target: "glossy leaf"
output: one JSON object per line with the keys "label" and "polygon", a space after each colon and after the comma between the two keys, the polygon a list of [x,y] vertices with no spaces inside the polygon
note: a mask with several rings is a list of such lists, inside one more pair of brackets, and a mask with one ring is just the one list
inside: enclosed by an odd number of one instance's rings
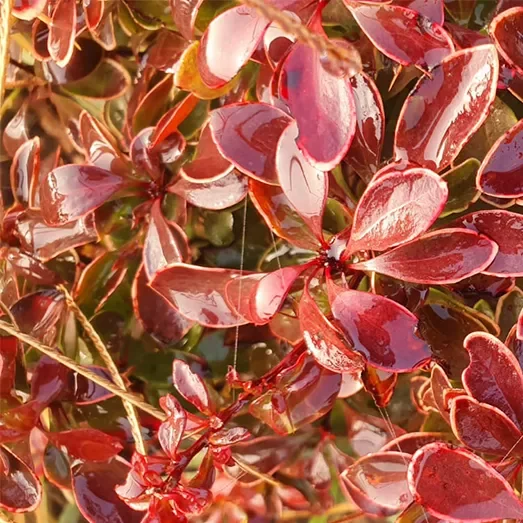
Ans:
{"label": "glossy leaf", "polygon": [[443,60],[441,64],[431,70],[431,75],[423,77],[418,83],[405,102],[397,122],[395,141],[395,159],[411,162],[438,172],[448,166],[459,153],[463,146],[484,122],[490,108],[495,99],[499,67],[497,55],[492,45],[482,45],[455,52]]}
{"label": "glossy leaf", "polygon": [[176,26],[185,39],[189,40],[193,40],[194,36],[194,28],[199,9],[203,2],[203,0],[170,0],[171,12],[173,16]]}
{"label": "glossy leaf", "polygon": [[416,11],[437,24],[443,25],[444,19],[444,0],[396,0],[395,3],[402,6]]}
{"label": "glossy leaf", "polygon": [[52,285],[58,283],[60,279],[57,274],[56,274],[36,259],[26,254],[15,248],[7,248],[4,252],[0,251],[5,260],[7,260],[12,266],[15,273],[24,277],[35,283],[43,285]]}
{"label": "glossy leaf", "polygon": [[208,390],[203,380],[197,374],[193,372],[188,364],[181,360],[174,360],[172,374],[173,384],[178,391],[186,400],[192,404],[201,412],[210,416],[214,411],[214,406],[210,398]]}
{"label": "glossy leaf", "polygon": [[448,193],[446,185],[438,176],[426,169],[410,169],[404,172],[390,173],[380,178],[369,186],[359,201],[355,214],[352,227],[350,240],[345,256],[361,249],[381,251],[391,247],[411,240],[425,232],[438,217],[445,204]]}
{"label": "glossy leaf", "polygon": [[523,75],[523,51],[522,47],[523,15],[523,8],[519,7],[513,7],[502,12],[492,20],[489,30],[495,41],[497,49],[503,58],[516,70],[518,74]]}
{"label": "glossy leaf", "polygon": [[442,218],[450,214],[462,212],[466,209],[479,198],[479,191],[477,190],[475,180],[480,165],[479,161],[474,158],[469,159],[445,173],[442,177],[446,182],[448,187],[449,195],[447,202],[440,216]]}
{"label": "glossy leaf", "polygon": [[379,50],[387,56],[403,65],[414,65],[426,68],[431,68],[438,64],[454,50],[452,40],[442,27],[416,11],[399,6],[391,5],[380,5],[358,4],[350,7],[351,12],[360,27]]}
{"label": "glossy leaf", "polygon": [[76,33],[76,4],[75,0],[57,0],[53,11],[49,33],[48,47],[51,58],[61,67],[65,66],[71,57],[73,52]]}
{"label": "glossy leaf", "polygon": [[39,138],[33,138],[25,143],[17,150],[12,163],[10,171],[11,186],[14,198],[17,202],[25,206],[29,205],[31,184],[34,177],[37,177],[40,169],[40,142]]}
{"label": "glossy leaf", "polygon": [[465,229],[445,229],[432,232],[420,238],[396,248],[375,258],[353,265],[354,269],[378,272],[398,279],[416,283],[433,284],[447,284],[454,283],[483,271],[490,266],[496,255],[498,250],[497,244],[486,237]]}
{"label": "glossy leaf", "polygon": [[179,66],[179,61],[184,51],[188,45],[188,41],[180,34],[164,29],[160,29],[159,33],[157,38],[147,52],[147,63],[157,69],[169,73],[175,73]]}
{"label": "glossy leaf", "polygon": [[470,452],[460,449],[452,449],[441,443],[431,443],[415,453],[409,466],[409,481],[410,489],[418,503],[434,516],[455,522],[460,521],[485,521],[509,518],[521,518],[523,514],[523,504],[516,497],[512,488],[503,477],[483,460]]}
{"label": "glossy leaf", "polygon": [[1,338],[0,353],[0,398],[9,397],[13,388],[14,384],[16,368],[16,357],[18,349],[18,340],[14,337],[10,336]]}
{"label": "glossy leaf", "polygon": [[167,419],[161,425],[158,431],[158,439],[161,446],[164,451],[171,459],[176,460],[176,455],[185,429],[187,416],[185,411],[176,399],[172,395],[168,394],[160,399],[160,405],[167,415]]}

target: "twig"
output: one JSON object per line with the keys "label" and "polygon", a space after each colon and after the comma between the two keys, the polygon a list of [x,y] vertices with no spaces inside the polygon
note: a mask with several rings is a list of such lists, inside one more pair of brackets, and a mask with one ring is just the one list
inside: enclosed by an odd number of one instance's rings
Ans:
{"label": "twig", "polygon": [[137,395],[128,392],[122,389],[111,382],[78,364],[73,360],[58,352],[54,349],[41,343],[33,337],[19,331],[18,329],[2,320],[0,320],[0,329],[13,336],[22,342],[32,347],[56,361],[74,371],[126,401],[161,421],[165,421],[166,417],[162,411],[141,400]]}
{"label": "twig", "polygon": [[[59,285],[58,289],[64,294],[66,302],[69,308],[74,314],[100,355],[112,377],[114,382],[122,389],[126,389],[125,383],[117,367],[99,335],[96,331],[63,285]],[[127,413],[130,425],[138,452],[145,456],[146,451],[137,414],[133,405],[124,399],[122,399],[124,407]]]}
{"label": "twig", "polygon": [[9,38],[11,22],[11,18],[12,0],[0,0],[0,106],[2,106],[4,95],[5,82],[7,71],[9,52]]}

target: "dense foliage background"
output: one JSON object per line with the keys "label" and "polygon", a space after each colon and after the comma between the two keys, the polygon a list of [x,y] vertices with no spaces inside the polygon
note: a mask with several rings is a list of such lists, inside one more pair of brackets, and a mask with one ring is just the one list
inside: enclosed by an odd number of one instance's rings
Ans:
{"label": "dense foliage background", "polygon": [[0,112],[2,135],[0,147],[0,521],[127,523],[148,522],[398,521],[402,523],[523,521],[523,75],[523,8],[519,0],[265,0],[15,0],[10,7],[3,0],[0,49],[8,51]]}

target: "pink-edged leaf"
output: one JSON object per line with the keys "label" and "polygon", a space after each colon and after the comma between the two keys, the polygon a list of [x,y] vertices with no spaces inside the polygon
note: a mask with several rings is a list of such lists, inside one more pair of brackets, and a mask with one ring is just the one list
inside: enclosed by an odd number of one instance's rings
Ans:
{"label": "pink-edged leaf", "polygon": [[523,372],[514,354],[496,338],[490,334],[484,333],[471,333],[465,340],[464,345],[470,356],[470,363],[463,373],[462,380],[466,390],[473,398],[482,403],[486,403],[501,410],[521,429],[523,428],[523,383]]}
{"label": "pink-edged leaf", "polygon": [[511,276],[516,277],[523,276],[523,215],[503,210],[486,210],[468,214],[457,220],[451,224],[471,230],[486,235],[498,245],[498,252],[491,265],[482,272],[495,276]]}
{"label": "pink-edged leaf", "polygon": [[174,396],[168,394],[160,398],[160,405],[167,415],[167,419],[160,426],[158,430],[158,440],[163,450],[171,459],[176,460],[177,451],[184,432],[187,420],[187,414],[178,401]]}
{"label": "pink-edged leaf", "polygon": [[11,336],[0,338],[0,398],[6,397],[10,397],[14,384],[16,368],[16,357],[18,349],[18,342],[16,338]]}
{"label": "pink-edged leaf", "polygon": [[104,14],[105,0],[82,0],[82,3],[85,15],[86,20],[86,24],[90,30],[96,29],[101,22]]}
{"label": "pink-edged leaf", "polygon": [[193,325],[193,322],[183,316],[175,309],[161,296],[147,284],[149,280],[146,274],[145,269],[141,266],[133,282],[132,293],[133,306],[136,316],[142,325],[145,331],[154,338],[165,344],[175,343],[181,340]]}
{"label": "pink-edged leaf", "polygon": [[447,376],[443,370],[439,365],[434,365],[432,369],[430,381],[432,396],[434,402],[437,408],[446,421],[449,422],[448,405],[446,399],[446,395],[447,391],[452,389],[452,386]]}
{"label": "pink-edged leaf", "polygon": [[0,247],[0,257],[8,261],[16,274],[22,276],[39,285],[52,285],[58,283],[60,279],[57,274],[56,274],[36,259],[26,254],[15,248],[8,248],[3,251]]}
{"label": "pink-edged leaf", "polygon": [[77,17],[75,0],[58,0],[53,11],[49,33],[48,48],[51,58],[56,62],[58,66],[63,67],[67,64],[73,53],[76,33],[76,19]]}
{"label": "pink-edged leaf", "polygon": [[178,70],[179,61],[184,51],[188,47],[189,42],[179,34],[165,29],[160,29],[157,37],[147,52],[147,64],[159,70],[169,73],[174,73]]}
{"label": "pink-edged leaf", "polygon": [[403,65],[414,65],[425,68],[432,68],[453,52],[454,48],[451,38],[439,24],[433,22],[416,11],[401,6],[391,5],[371,5],[362,3],[350,7],[351,12],[359,26],[376,47],[385,55]]}
{"label": "pink-edged leaf", "polygon": [[194,158],[183,166],[180,174],[188,181],[194,183],[206,183],[217,180],[225,176],[233,169],[233,165],[226,159],[222,155],[214,142],[209,124],[206,124],[202,131],[196,148],[196,152]]}
{"label": "pink-edged leaf", "polygon": [[74,498],[83,517],[90,523],[140,523],[144,517],[144,513],[133,509],[124,502],[117,494],[115,490],[117,486],[125,483],[127,477],[131,470],[129,464],[118,456],[107,462],[102,463],[90,462],[79,462],[73,465],[71,469]]}
{"label": "pink-edged leaf", "polygon": [[173,360],[173,370],[172,372],[173,384],[178,391],[186,400],[192,404],[201,412],[207,415],[212,415],[215,409],[210,397],[206,384],[197,374],[193,372],[188,364],[181,360]]}
{"label": "pink-edged leaf", "polygon": [[19,147],[29,140],[28,129],[30,125],[28,113],[28,101],[26,100],[20,107],[14,116],[9,121],[7,125],[3,128],[2,139],[2,143],[6,152],[9,156],[14,157]]}
{"label": "pink-edged leaf", "polygon": [[412,455],[418,450],[428,444],[435,442],[451,442],[456,440],[453,435],[449,433],[437,432],[410,432],[402,435],[386,443],[380,450],[380,452],[399,451]]}
{"label": "pink-edged leaf", "polygon": [[21,513],[34,511],[40,503],[42,496],[42,487],[35,473],[29,468],[27,464],[6,447],[0,447],[0,507],[12,513]]}
{"label": "pink-edged leaf", "polygon": [[46,435],[56,447],[65,447],[70,455],[84,461],[106,461],[118,454],[124,448],[121,442],[118,438],[109,435],[99,430],[88,428],[84,429],[80,428],[56,433],[46,433]]}
{"label": "pink-edged leaf", "polygon": [[33,179],[38,177],[40,166],[40,139],[36,137],[24,143],[18,150],[17,150],[10,168],[10,175],[11,187],[15,200],[19,203],[25,206],[29,205],[31,186]]}
{"label": "pink-edged leaf", "polygon": [[248,190],[248,182],[245,176],[234,169],[224,176],[212,181],[201,183],[194,183],[181,178],[168,188],[169,192],[176,194],[187,200],[191,204],[197,207],[213,210],[220,210],[228,208],[240,202],[246,197]]}
{"label": "pink-edged leaf", "polygon": [[264,103],[241,103],[226,106],[212,111],[210,117],[209,128],[218,149],[222,155],[242,172],[265,183],[269,183],[275,185],[279,183],[276,167],[276,155],[277,145],[281,135],[292,121],[291,117],[280,109]]}
{"label": "pink-edged leaf", "polygon": [[280,237],[299,247],[310,250],[318,250],[321,246],[318,239],[305,223],[301,217],[296,211],[280,187],[267,185],[252,179],[249,182],[249,193],[253,203],[269,227]]}
{"label": "pink-edged leaf", "polygon": [[483,271],[493,262],[499,247],[487,237],[465,229],[444,229],[429,233],[420,238],[396,248],[375,258],[352,265],[353,269],[372,271],[399,279],[415,283],[432,284],[452,284]]}
{"label": "pink-edged leaf", "polygon": [[342,332],[327,319],[315,302],[306,286],[299,305],[299,316],[302,333],[309,352],[320,365],[333,372],[340,373],[345,373],[355,376],[359,376],[365,365],[363,357],[348,344]]}
{"label": "pink-edged leaf", "polygon": [[245,319],[239,316],[229,305],[225,296],[225,287],[230,280],[241,275],[240,271],[223,269],[207,268],[183,264],[173,264],[156,273],[150,283],[151,287],[166,299],[176,309],[184,316],[205,326],[218,328],[246,324]]}
{"label": "pink-edged leaf", "polygon": [[42,13],[47,4],[47,0],[13,0],[12,12],[13,16],[20,19],[30,21],[38,17],[38,15]]}
{"label": "pink-edged leaf", "polygon": [[197,18],[198,12],[204,0],[170,0],[171,13],[172,13],[174,21],[178,30],[186,40],[194,40],[194,35],[195,23]]}
{"label": "pink-edged leaf", "polygon": [[353,290],[348,290],[338,286],[328,279],[328,292],[332,313],[337,325],[357,352],[360,352],[371,365],[390,372],[408,372],[427,362],[431,358],[430,348],[419,336],[417,332],[418,321],[415,315],[400,305],[387,298],[381,296]]}
{"label": "pink-edged leaf", "polygon": [[[354,375],[349,373],[342,373],[342,381],[340,391],[338,394],[338,398],[347,398],[352,396],[358,393],[363,389],[364,385],[360,377]],[[316,361],[321,364],[317,358]]]}
{"label": "pink-edged leaf", "polygon": [[286,197],[321,243],[323,243],[322,220],[327,198],[329,185],[327,174],[313,167],[302,154],[296,142],[299,134],[297,123],[293,121],[282,134],[278,143],[276,153],[276,167],[280,185]]}
{"label": "pink-edged leaf", "polygon": [[395,4],[414,10],[437,24],[443,25],[444,21],[444,0],[396,0]]}
{"label": "pink-edged leaf", "polygon": [[29,210],[22,213],[18,216],[16,224],[16,234],[24,250],[32,252],[34,256],[40,260],[45,262],[66,251],[85,244],[98,241],[99,237],[95,227],[94,219],[94,215],[90,214],[77,220],[70,222],[59,227],[50,227],[43,219],[40,212]]}
{"label": "pink-edged leaf", "polygon": [[392,451],[371,454],[358,460],[340,475],[340,485],[349,495],[356,504],[367,514],[382,517],[386,517],[398,512],[406,507],[412,500],[412,496],[409,491],[407,480],[407,470],[411,455],[405,453]]}
{"label": "pink-edged leaf", "polygon": [[[453,161],[467,142],[485,121],[496,94],[499,66],[497,54],[494,45],[488,44],[458,51],[450,55],[431,71],[430,76],[424,76],[410,94],[404,104],[397,123],[395,141],[395,160],[405,160],[439,172]],[[425,103],[420,108],[420,99]]]}
{"label": "pink-edged leaf", "polygon": [[155,200],[151,208],[149,225],[147,229],[147,233],[144,241],[143,254],[144,269],[149,279],[158,271],[173,263],[186,261],[190,255],[190,251],[187,237],[184,232],[177,224],[168,222],[161,211],[161,207],[160,200]]}
{"label": "pink-edged leaf", "polygon": [[[145,177],[147,176],[151,179],[156,181],[162,179],[163,171],[160,161],[159,155],[153,152],[151,142],[151,138],[156,130],[152,127],[146,127],[135,136],[130,145],[130,155],[133,166]],[[174,136],[178,136],[178,131],[174,131],[173,133],[165,137],[165,141]]]}
{"label": "pink-edged leaf", "polygon": [[70,164],[56,168],[43,179],[40,189],[40,196],[42,216],[48,225],[61,225],[82,217],[94,210],[107,201],[126,185],[126,179],[119,175],[94,166]]}
{"label": "pink-edged leaf", "polygon": [[[306,45],[297,42],[284,60],[279,80],[279,93],[282,100],[286,103],[297,123],[299,130],[298,145],[309,162],[320,170],[327,171],[333,169],[347,153],[356,131],[356,109],[351,84],[347,76],[332,75],[324,66],[317,51]],[[361,62],[357,62],[358,54],[354,49],[355,59],[355,66],[350,76],[361,71]],[[324,34],[320,24],[317,20],[313,26],[319,34]]]}
{"label": "pink-edged leaf", "polygon": [[39,361],[33,373],[31,381],[31,399],[34,400],[43,408],[59,398],[64,391],[66,390],[70,373],[69,369],[58,363],[47,356],[43,356]]}
{"label": "pink-edged leaf", "polygon": [[426,231],[437,218],[444,207],[448,196],[447,184],[438,176],[429,170],[420,168],[414,168],[406,171],[389,173],[370,184],[358,203],[353,222],[350,241],[346,253],[349,254],[361,249],[382,251],[396,245],[412,240]]}
{"label": "pink-edged leaf", "polygon": [[251,308],[252,296],[256,290],[258,282],[266,276],[266,273],[255,273],[229,280],[230,281],[226,284],[225,291],[225,295],[229,305],[237,314],[245,319],[247,323],[257,323],[258,318],[254,316]]}
{"label": "pink-edged leaf", "polygon": [[523,452],[523,439],[520,431],[512,421],[500,410],[487,404],[481,403],[467,396],[459,396],[451,401],[450,418],[454,433],[464,445],[477,452],[505,457],[509,454],[516,457],[521,456]]}
{"label": "pink-edged leaf", "polygon": [[209,439],[210,443],[216,446],[228,446],[233,445],[240,442],[248,440],[251,436],[250,432],[246,429],[242,427],[235,427],[230,429],[223,429],[219,431],[212,434]]}
{"label": "pink-edged leaf", "polygon": [[519,75],[523,75],[523,7],[520,6],[505,10],[493,19],[489,28],[490,33],[494,39],[497,48],[500,54]]}
{"label": "pink-edged leaf", "polygon": [[237,6],[226,11],[213,19],[202,37],[198,53],[198,68],[203,81],[207,86],[213,89],[220,88],[232,79],[248,61],[260,42],[264,32],[270,21],[260,16],[255,8],[243,6]]}
{"label": "pink-edged leaf", "polygon": [[385,132],[385,119],[384,108],[381,96],[373,80],[366,73],[360,73],[350,79],[356,104],[356,117],[357,123],[355,135],[346,158],[347,163],[368,183],[379,168]]}
{"label": "pink-edged leaf", "polygon": [[485,158],[477,174],[477,186],[483,193],[494,196],[504,198],[518,198],[523,196],[523,120],[521,120],[497,140]]}
{"label": "pink-edged leaf", "polygon": [[509,518],[519,519],[523,517],[523,503],[519,501],[510,485],[498,472],[482,459],[470,452],[463,449],[452,449],[441,443],[431,443],[415,453],[411,461],[408,474],[410,490],[414,494],[415,500],[425,508],[432,515],[453,523],[488,521]]}

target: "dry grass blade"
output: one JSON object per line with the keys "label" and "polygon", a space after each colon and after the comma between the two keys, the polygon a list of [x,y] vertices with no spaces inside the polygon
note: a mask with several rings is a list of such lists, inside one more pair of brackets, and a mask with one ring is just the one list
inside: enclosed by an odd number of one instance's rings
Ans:
{"label": "dry grass blade", "polygon": [[3,103],[5,83],[9,54],[9,39],[11,18],[12,0],[0,0],[0,107]]}

